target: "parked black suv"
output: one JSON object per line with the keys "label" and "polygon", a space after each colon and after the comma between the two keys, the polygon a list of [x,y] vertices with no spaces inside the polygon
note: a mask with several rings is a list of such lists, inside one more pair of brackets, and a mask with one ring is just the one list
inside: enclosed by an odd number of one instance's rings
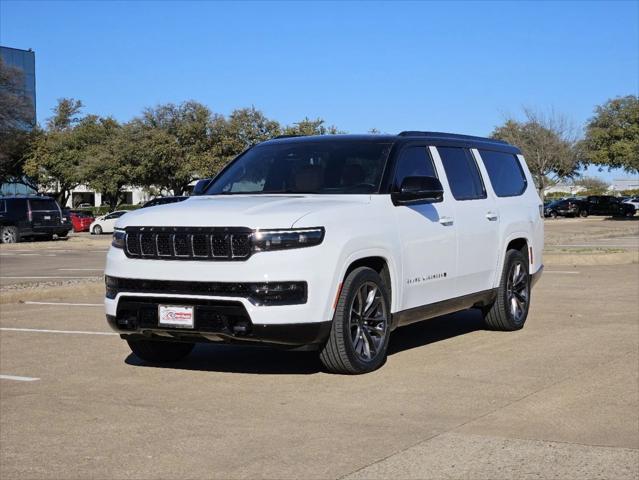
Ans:
{"label": "parked black suv", "polygon": [[589,213],[586,202],[573,198],[565,199],[554,201],[544,206],[544,216],[554,218],[558,216],[575,217],[581,216],[582,217],[587,217]]}
{"label": "parked black suv", "polygon": [[595,195],[586,197],[586,207],[589,215],[598,215],[620,217],[622,216],[631,217],[635,215],[636,211],[635,207],[630,204],[620,202],[616,197],[604,195]]}
{"label": "parked black suv", "polygon": [[54,234],[60,237],[65,237],[72,228],[70,220],[67,216],[63,216],[58,203],[51,197],[31,195],[33,196],[0,196],[0,243],[15,243],[26,237],[38,237],[50,240]]}

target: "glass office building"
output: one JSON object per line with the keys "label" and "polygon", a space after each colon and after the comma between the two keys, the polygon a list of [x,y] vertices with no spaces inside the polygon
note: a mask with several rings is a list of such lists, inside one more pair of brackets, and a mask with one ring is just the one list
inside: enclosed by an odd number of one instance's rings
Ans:
{"label": "glass office building", "polygon": [[[36,124],[36,108],[35,69],[35,53],[30,50],[24,50],[8,47],[0,46],[0,57],[4,65],[18,69],[22,72],[22,86],[20,93],[30,100],[32,107],[32,118],[29,125],[25,125],[25,128],[30,128]],[[0,183],[0,195],[11,195],[36,193],[33,189],[19,182]],[[1,84],[0,88],[3,88]]]}
{"label": "glass office building", "polygon": [[0,57],[4,64],[21,70],[23,74],[23,88],[22,92],[31,102],[33,106],[33,118],[32,125],[36,125],[36,99],[35,76],[35,53],[31,50],[24,50],[8,47],[0,46]]}

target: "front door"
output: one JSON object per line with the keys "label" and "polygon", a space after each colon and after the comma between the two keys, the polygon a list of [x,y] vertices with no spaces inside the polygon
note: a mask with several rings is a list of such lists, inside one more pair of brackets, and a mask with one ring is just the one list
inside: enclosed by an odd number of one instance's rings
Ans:
{"label": "front door", "polygon": [[[453,219],[453,204],[449,194],[445,191],[443,201],[431,203],[426,202],[414,205],[403,205],[394,207],[402,249],[402,299],[400,309],[405,310],[452,298],[451,291],[456,273],[455,223]],[[406,176],[428,176],[439,177],[428,147],[421,145],[408,145],[399,154],[394,174],[393,188],[397,190]]]}

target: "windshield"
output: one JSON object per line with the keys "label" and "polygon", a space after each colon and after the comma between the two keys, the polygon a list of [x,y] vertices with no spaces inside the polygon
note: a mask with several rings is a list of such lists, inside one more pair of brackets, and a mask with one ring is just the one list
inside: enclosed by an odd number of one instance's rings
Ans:
{"label": "windshield", "polygon": [[284,143],[258,146],[251,149],[232,163],[208,188],[205,194],[211,195],[222,194],[267,194],[290,193],[351,194],[366,194],[378,192],[384,168],[391,144],[371,141],[340,141],[335,142],[299,143]]}

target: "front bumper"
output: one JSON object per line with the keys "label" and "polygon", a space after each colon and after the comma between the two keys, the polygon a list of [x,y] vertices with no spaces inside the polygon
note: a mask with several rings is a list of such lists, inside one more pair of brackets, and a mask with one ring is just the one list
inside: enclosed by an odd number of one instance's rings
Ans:
{"label": "front bumper", "polygon": [[[321,247],[259,253],[244,261],[227,262],[152,260],[127,258],[122,250],[112,247],[107,255],[106,276],[126,280],[114,291],[109,291],[105,299],[105,312],[109,323],[114,330],[122,335],[145,336],[191,341],[247,341],[291,345],[306,345],[323,342],[330,330],[336,286],[336,265],[326,261],[326,256]],[[158,328],[157,304],[180,305],[196,305],[195,329],[186,331]],[[290,296],[284,299],[271,296],[272,291],[265,297],[256,298],[256,290],[245,290],[266,285],[271,287],[278,284],[304,284],[304,295],[292,301]],[[134,308],[130,305],[135,302],[142,304]],[[212,318],[217,318],[217,324],[210,323]],[[241,320],[248,325],[244,329]]]}
{"label": "front bumper", "polygon": [[180,305],[193,305],[195,310],[195,329],[159,327],[157,317],[158,304],[167,302],[165,298],[148,298],[124,297],[121,301],[116,316],[107,315],[107,322],[122,338],[133,339],[149,339],[173,341],[243,343],[263,344],[296,347],[322,344],[327,339],[331,326],[331,322],[284,324],[272,325],[256,324],[252,322],[241,302],[233,301],[191,300],[180,299]]}

